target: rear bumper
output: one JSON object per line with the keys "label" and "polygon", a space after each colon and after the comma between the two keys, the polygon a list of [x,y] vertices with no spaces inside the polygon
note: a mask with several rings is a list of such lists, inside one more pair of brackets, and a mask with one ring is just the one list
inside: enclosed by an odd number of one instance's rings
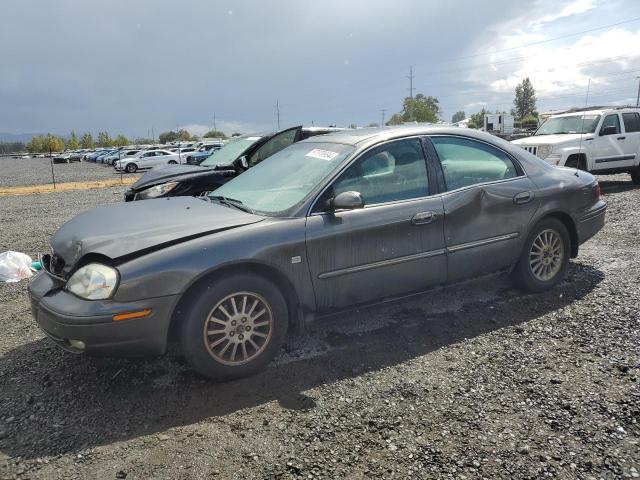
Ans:
{"label": "rear bumper", "polygon": [[578,238],[580,243],[583,243],[592,237],[603,227],[605,222],[606,204],[601,199],[588,211],[580,218],[577,227]]}
{"label": "rear bumper", "polygon": [[[101,301],[86,301],[63,290],[56,279],[51,278],[45,271],[35,276],[29,287],[32,315],[43,332],[62,348],[73,353],[85,353],[94,355],[135,356],[162,354],[166,349],[169,325],[174,305],[177,300],[177,296],[158,297],[134,302],[122,303],[113,300]],[[140,311],[144,309],[151,309],[151,313],[148,317],[113,322],[112,317],[119,313]],[[83,342],[84,348],[76,348],[77,342]]]}

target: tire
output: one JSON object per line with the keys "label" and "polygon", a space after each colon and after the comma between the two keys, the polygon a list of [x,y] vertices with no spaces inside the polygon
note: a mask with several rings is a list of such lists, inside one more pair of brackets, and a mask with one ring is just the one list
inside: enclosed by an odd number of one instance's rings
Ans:
{"label": "tire", "polygon": [[640,167],[636,167],[629,172],[630,173],[633,184],[640,185]]}
{"label": "tire", "polygon": [[177,164],[177,162],[175,160],[171,160],[167,163],[173,165]]}
{"label": "tire", "polygon": [[213,280],[201,286],[183,321],[180,339],[183,354],[192,367],[203,376],[216,380],[230,380],[252,375],[265,367],[279,351],[285,342],[288,328],[288,313],[286,301],[278,288],[268,280],[255,274],[248,273],[232,275],[226,278]]}
{"label": "tire", "polygon": [[[568,266],[571,250],[570,234],[564,224],[555,218],[544,218],[531,231],[525,243],[521,256],[512,273],[513,282],[521,289],[529,292],[539,292],[550,289],[564,279]],[[554,257],[554,251],[559,258]],[[547,245],[546,249],[541,247]]]}
{"label": "tire", "polygon": [[125,169],[127,173],[134,173],[136,172],[138,167],[137,166],[135,163],[130,163],[126,165]]}

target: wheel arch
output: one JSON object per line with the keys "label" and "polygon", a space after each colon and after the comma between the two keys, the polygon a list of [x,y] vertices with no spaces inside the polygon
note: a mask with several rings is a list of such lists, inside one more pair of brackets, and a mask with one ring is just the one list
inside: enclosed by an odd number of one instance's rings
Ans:
{"label": "wheel arch", "polygon": [[547,218],[554,218],[560,221],[566,227],[570,237],[571,249],[571,253],[570,258],[576,258],[578,254],[579,246],[579,238],[577,228],[575,222],[571,216],[567,213],[562,211],[550,211],[552,212],[547,212],[539,219],[537,223]]}
{"label": "wheel arch", "polygon": [[[566,161],[564,165],[568,167],[574,167],[583,170],[588,171],[587,155],[583,152],[579,153],[573,153],[568,156]],[[581,163],[582,165],[583,168],[581,168]],[[575,164],[572,162],[575,161]]]}
{"label": "wheel arch", "polygon": [[289,327],[294,330],[302,324],[302,320],[299,310],[300,301],[296,290],[289,278],[275,267],[263,263],[252,261],[236,263],[221,266],[205,272],[192,282],[184,292],[172,311],[168,334],[168,342],[177,340],[179,335],[179,324],[186,313],[190,302],[204,284],[225,276],[241,273],[251,273],[256,274],[274,283],[285,299],[289,315]]}

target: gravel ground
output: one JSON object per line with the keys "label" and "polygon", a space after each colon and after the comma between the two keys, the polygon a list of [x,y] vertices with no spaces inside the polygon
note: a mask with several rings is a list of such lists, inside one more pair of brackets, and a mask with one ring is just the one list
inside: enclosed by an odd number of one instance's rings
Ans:
{"label": "gravel ground", "polygon": [[[49,158],[33,158],[25,159],[5,157],[0,157],[0,187],[46,184],[52,183],[51,167]],[[105,165],[88,162],[75,162],[68,163],[53,164],[56,183],[111,179],[120,177],[113,168]]]}
{"label": "gravel ground", "polygon": [[[556,478],[605,479],[638,477],[640,470],[640,317],[638,303],[640,272],[639,216],[640,192],[625,176],[600,178],[609,208],[606,228],[582,248],[579,257],[571,262],[567,280],[550,292],[528,296],[512,289],[504,276],[494,276],[318,321],[309,333],[296,336],[273,365],[255,377],[216,385],[199,378],[176,356],[138,360],[87,358],[64,353],[45,339],[30,317],[25,282],[0,286],[0,478],[222,478]],[[68,218],[91,205],[121,200],[122,189],[103,189],[88,197],[84,191],[0,199],[0,247],[33,253],[47,249],[47,237]]]}

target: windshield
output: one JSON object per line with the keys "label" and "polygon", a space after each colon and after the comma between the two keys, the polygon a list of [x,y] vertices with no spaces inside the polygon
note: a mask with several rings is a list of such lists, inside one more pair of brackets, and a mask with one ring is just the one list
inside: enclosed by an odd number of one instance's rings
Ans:
{"label": "windshield", "polygon": [[249,136],[247,137],[238,137],[229,141],[226,145],[216,151],[201,163],[202,166],[209,166],[230,165],[243,152],[263,137],[257,136]]}
{"label": "windshield", "polygon": [[572,116],[567,116],[550,118],[538,129],[534,135],[568,134],[583,133],[594,133],[600,118],[600,115],[574,115]]}
{"label": "windshield", "polygon": [[211,193],[210,196],[220,196],[239,201],[245,206],[258,213],[273,214],[287,211],[298,204],[354,150],[352,146],[333,143],[309,143],[305,142],[291,145],[263,161]]}

